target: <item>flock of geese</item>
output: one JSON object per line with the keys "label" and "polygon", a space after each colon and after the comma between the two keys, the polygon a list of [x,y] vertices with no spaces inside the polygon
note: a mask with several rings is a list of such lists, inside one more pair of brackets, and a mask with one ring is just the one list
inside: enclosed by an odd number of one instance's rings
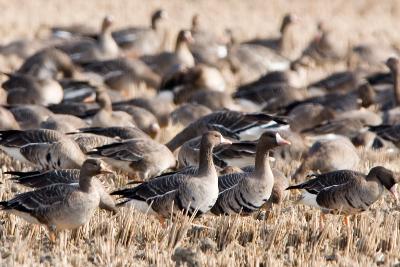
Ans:
{"label": "flock of geese", "polygon": [[[76,228],[87,223],[98,208],[117,213],[119,206],[132,207],[133,212],[152,214],[162,220],[182,211],[187,215],[200,216],[206,213],[216,215],[250,215],[268,204],[279,204],[286,198],[288,190],[297,189],[303,192],[298,202],[321,209],[325,213],[355,214],[366,210],[383,195],[386,188],[397,200],[397,185],[400,175],[382,166],[375,166],[366,174],[354,171],[361,161],[357,147],[395,151],[400,143],[400,69],[397,57],[388,58],[385,66],[377,72],[375,50],[365,45],[352,46],[345,55],[337,52],[331,42],[330,32],[322,22],[316,26],[316,35],[297,57],[290,57],[294,45],[292,28],[300,19],[292,14],[284,16],[277,38],[256,39],[238,42],[230,29],[219,36],[203,28],[200,15],[194,15],[190,29],[178,31],[174,51],[165,49],[169,36],[167,13],[158,9],[152,16],[148,27],[131,27],[112,31],[112,17],[105,17],[99,31],[80,25],[52,28],[50,36],[38,42],[36,53],[27,55],[21,40],[0,47],[1,56],[17,55],[23,59],[23,64],[13,72],[5,73],[0,96],[0,149],[14,159],[32,168],[30,172],[8,170],[14,182],[34,189],[0,202],[1,210],[20,216],[29,222],[47,226],[51,240],[55,240],[57,231]],[[299,86],[298,79],[307,68],[345,63],[348,70],[330,73],[321,80],[307,81],[307,86]],[[126,174],[133,182],[110,193],[96,176],[115,172]],[[288,177],[280,170],[269,165],[274,159],[285,164],[301,159],[301,165]],[[182,129],[164,144],[159,140],[175,129]],[[118,196],[117,204],[113,196]]]}

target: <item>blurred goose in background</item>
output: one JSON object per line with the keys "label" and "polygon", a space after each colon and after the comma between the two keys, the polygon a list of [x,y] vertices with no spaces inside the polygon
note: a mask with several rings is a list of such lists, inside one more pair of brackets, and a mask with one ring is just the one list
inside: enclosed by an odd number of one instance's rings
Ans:
{"label": "blurred goose in background", "polygon": [[219,130],[224,136],[238,140],[257,140],[262,132],[266,131],[267,128],[276,126],[280,124],[288,124],[285,120],[281,118],[263,113],[245,113],[227,110],[220,111],[217,111],[198,119],[190,124],[167,143],[166,146],[172,151],[174,151],[187,141],[204,133],[210,130]]}
{"label": "blurred goose in background", "polygon": [[224,139],[220,133],[213,131],[204,134],[201,141],[200,158],[198,168],[193,174],[184,174],[178,173],[157,177],[141,184],[133,188],[119,190],[112,193],[112,195],[119,195],[125,199],[119,205],[124,205],[131,206],[143,213],[156,214],[164,218],[168,218],[172,212],[186,211],[190,217],[193,213],[197,216],[201,215],[209,211],[213,206],[218,196],[218,176],[212,158],[212,151],[214,146],[225,143],[230,143],[230,141]]}
{"label": "blurred goose in background", "polygon": [[290,28],[299,20],[297,16],[289,13],[283,17],[279,31],[280,31],[280,37],[273,39],[257,39],[251,40],[246,42],[246,44],[251,44],[263,46],[267,47],[274,50],[278,53],[287,56],[293,51],[294,47],[294,40],[292,36],[293,32]]}
{"label": "blurred goose in background", "polygon": [[167,39],[167,33],[165,27],[162,25],[168,17],[167,11],[160,9],[154,12],[151,17],[151,23],[150,27],[131,27],[119,30],[113,32],[112,35],[118,45],[125,50],[128,50],[130,54],[139,56],[144,55],[148,55],[158,53],[162,51],[165,47]]}
{"label": "blurred goose in background", "polygon": [[[36,190],[17,195],[11,200],[0,202],[0,205],[4,211],[14,214],[21,217],[30,223],[46,225],[50,235],[50,239],[54,242],[56,238],[56,232],[59,230],[77,228],[87,223],[93,215],[100,202],[100,193],[98,189],[99,181],[94,182],[96,178],[92,176],[106,172],[105,168],[100,161],[94,159],[90,159],[85,161],[80,172],[78,184],[68,184],[60,183],[46,186]],[[109,210],[115,210],[114,206],[109,206]]]}
{"label": "blurred goose in background", "polygon": [[154,89],[158,88],[161,81],[160,76],[154,72],[143,62],[137,59],[118,58],[116,59],[91,61],[80,65],[85,73],[92,73],[97,74],[102,81],[110,88],[119,92],[125,93],[129,93],[129,89],[133,87],[135,88],[141,84],[139,83],[145,83],[149,87]]}
{"label": "blurred goose in background", "polygon": [[225,215],[234,214],[249,215],[260,208],[270,198],[274,182],[274,177],[269,162],[269,150],[281,145],[290,145],[290,142],[284,139],[277,133],[265,132],[267,133],[262,134],[258,142],[255,160],[255,167],[253,172],[248,172],[229,174],[218,177],[219,192],[217,201],[211,210],[212,214],[219,215],[223,214]]}
{"label": "blurred goose in background", "polygon": [[96,102],[100,105],[100,110],[93,116],[91,125],[94,127],[113,127],[117,126],[122,127],[135,127],[135,124],[131,116],[127,112],[121,111],[113,111],[112,104],[110,97],[106,91],[100,88],[96,93]]}
{"label": "blurred goose in background", "polygon": [[309,180],[301,184],[288,187],[287,190],[299,189],[303,191],[302,196],[298,202],[307,205],[320,209],[325,212],[340,213],[347,215],[356,214],[365,211],[374,203],[381,198],[385,188],[398,200],[397,184],[399,181],[399,176],[390,170],[380,166],[372,168],[367,175],[359,172],[348,170],[341,170],[315,175],[311,175]]}
{"label": "blurred goose in background", "polygon": [[224,36],[219,37],[203,28],[201,24],[201,18],[199,14],[195,14],[192,18],[191,32],[194,40],[194,42],[189,45],[189,47],[197,63],[202,63],[207,64],[213,66],[218,66],[219,61],[225,58],[228,54],[228,50],[227,43],[228,39],[223,37]]}
{"label": "blurred goose in background", "polygon": [[301,164],[292,177],[295,181],[302,181],[309,171],[316,172],[316,171],[323,172],[327,172],[335,170],[348,169],[355,169],[360,162],[360,158],[355,147],[347,137],[337,137],[336,139],[330,140],[321,140],[315,142],[304,156]]}
{"label": "blurred goose in background", "polygon": [[72,115],[62,114],[53,114],[55,115],[50,115],[47,119],[40,124],[40,128],[47,129],[55,130],[60,132],[63,133],[67,133],[77,131],[78,129],[87,127],[88,125],[85,121],[77,117]]}
{"label": "blurred goose in background", "polygon": [[160,127],[157,118],[149,111],[143,108],[137,106],[129,105],[119,105],[113,109],[117,111],[121,111],[125,112],[130,115],[132,120],[136,126],[147,134],[154,139],[155,138],[159,135],[160,131]]}
{"label": "blurred goose in background", "polygon": [[54,79],[58,78],[60,72],[64,78],[72,78],[75,74],[75,69],[74,65],[69,56],[60,50],[53,48],[47,48],[37,52],[25,60],[24,62],[17,71],[17,73],[28,75],[35,77],[39,79]]}
{"label": "blurred goose in background", "polygon": [[95,60],[102,60],[111,59],[115,58],[119,56],[119,50],[118,46],[112,37],[110,28],[112,25],[113,20],[111,16],[106,16],[102,21],[100,34],[97,40],[89,38],[81,38],[76,41],[72,40],[61,45],[57,46],[57,48],[69,55],[73,62],[79,63],[92,61]]}
{"label": "blurred goose in background", "polygon": [[48,118],[53,115],[54,115],[51,111],[46,108],[42,106],[36,105],[19,105],[17,106],[13,106],[9,107],[10,112],[12,113],[19,124],[22,130],[35,129],[40,128],[40,124]]}
{"label": "blurred goose in background", "polygon": [[62,168],[67,169],[73,169],[81,167],[86,157],[82,152],[77,144],[66,136],[59,132],[53,130],[43,129],[32,130],[22,131],[16,130],[0,131],[0,149],[2,150],[15,159],[20,161],[22,163],[27,163],[38,167],[45,170]]}
{"label": "blurred goose in background", "polygon": [[174,125],[181,125],[185,127],[191,123],[192,122],[202,117],[211,113],[212,113],[212,110],[205,106],[199,104],[189,103],[185,103],[176,108],[171,114],[171,118],[173,126]]}
{"label": "blurred goose in background", "polygon": [[108,164],[116,170],[126,173],[133,179],[145,180],[159,175],[166,170],[176,167],[176,161],[174,156],[170,150],[165,146],[149,138],[136,138],[120,142],[117,142],[99,147],[95,148],[95,150],[87,152],[87,155],[92,156],[101,157]]}
{"label": "blurred goose in background", "polygon": [[172,71],[177,68],[186,67],[194,67],[195,63],[193,56],[190,51],[188,47],[189,43],[194,42],[190,31],[186,30],[181,30],[178,34],[176,42],[175,51],[173,52],[163,52],[158,54],[152,55],[142,56],[141,59],[155,72],[162,76],[166,75]]}
{"label": "blurred goose in background", "polygon": [[8,92],[7,97],[7,103],[11,105],[24,104],[35,104],[40,105],[47,106],[51,104],[57,104],[61,102],[63,98],[63,90],[59,83],[51,78],[41,79],[28,75],[15,73],[13,74],[4,73],[9,79],[2,84],[2,87]]}

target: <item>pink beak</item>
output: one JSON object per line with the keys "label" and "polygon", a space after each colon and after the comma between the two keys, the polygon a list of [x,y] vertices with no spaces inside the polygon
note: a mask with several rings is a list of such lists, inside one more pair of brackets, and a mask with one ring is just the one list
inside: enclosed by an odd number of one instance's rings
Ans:
{"label": "pink beak", "polygon": [[278,145],[291,145],[291,142],[281,137],[282,136],[278,133],[276,133],[276,141]]}

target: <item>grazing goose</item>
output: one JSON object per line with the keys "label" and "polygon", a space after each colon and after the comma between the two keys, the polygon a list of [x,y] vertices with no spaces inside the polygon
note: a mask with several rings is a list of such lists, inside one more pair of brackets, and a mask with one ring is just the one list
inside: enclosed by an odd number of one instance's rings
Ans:
{"label": "grazing goose", "polygon": [[239,213],[242,215],[249,215],[260,208],[270,198],[274,183],[274,177],[269,164],[269,150],[282,145],[288,145],[291,143],[284,139],[277,133],[265,132],[267,133],[262,134],[258,142],[255,160],[255,167],[253,172],[249,172],[229,174],[218,177],[219,191],[218,198],[211,212],[216,215],[226,215]]}
{"label": "grazing goose", "polygon": [[397,184],[400,178],[390,170],[380,166],[371,169],[367,175],[355,171],[347,170],[341,170],[310,176],[311,179],[301,184],[288,187],[287,190],[298,189],[303,190],[303,194],[299,202],[300,203],[321,209],[326,212],[341,212],[348,215],[355,214],[366,210],[381,197],[385,188],[390,191],[393,196],[398,200]]}
{"label": "grazing goose", "polygon": [[145,213],[157,214],[162,217],[166,218],[170,216],[171,210],[176,211],[185,210],[190,216],[197,211],[196,216],[200,215],[207,212],[211,209],[218,197],[218,177],[212,159],[212,151],[214,146],[223,143],[230,143],[230,141],[224,139],[220,133],[212,131],[203,135],[198,169],[193,174],[184,174],[178,173],[167,175],[152,179],[133,188],[119,190],[112,193],[112,195],[119,195],[126,199],[120,205],[124,204],[133,206],[136,209]]}
{"label": "grazing goose", "polygon": [[187,30],[181,30],[178,35],[174,52],[163,52],[159,54],[144,56],[140,58],[155,72],[162,76],[166,75],[171,71],[178,67],[193,67],[195,64],[193,56],[188,48],[188,44],[192,42],[193,40],[191,33]]}
{"label": "grazing goose", "polygon": [[133,179],[145,180],[153,177],[159,175],[166,170],[176,166],[176,161],[174,156],[170,150],[165,146],[149,138],[137,138],[119,142],[117,142],[99,147],[92,151],[90,151],[86,154],[93,156],[102,157],[105,162],[117,170],[127,173]]}
{"label": "grazing goose", "polygon": [[[213,160],[215,165],[221,168],[224,168],[228,166],[233,166],[241,168],[249,165],[253,163],[256,150],[256,141],[240,141],[238,142],[234,142],[231,144],[222,144],[214,147],[213,152]],[[179,151],[178,157],[179,167],[193,166],[197,166],[199,162],[199,153],[201,142],[202,137],[200,136],[187,141],[183,144]]]}
{"label": "grazing goose", "polygon": [[59,50],[55,48],[47,48],[38,52],[26,59],[22,65],[17,71],[17,73],[34,76],[39,79],[56,79],[59,73],[62,73],[64,78],[70,78],[74,75],[75,71],[74,66],[71,60],[68,55]]}
{"label": "grazing goose", "polygon": [[[56,231],[66,229],[73,229],[85,224],[89,221],[100,202],[100,194],[96,185],[95,185],[93,176],[105,172],[104,168],[100,161],[93,159],[89,159],[84,162],[80,173],[78,185],[66,184],[59,183],[43,187],[36,190],[20,194],[10,200],[0,202],[0,205],[4,211],[12,213],[23,218],[30,223],[46,225],[50,234],[50,238],[54,243],[56,236]],[[109,208],[114,211],[114,206]]]}
{"label": "grazing goose", "polygon": [[47,106],[51,104],[57,104],[61,102],[63,98],[63,90],[60,84],[56,81],[51,78],[40,79],[33,76],[28,75],[24,74],[15,73],[13,74],[6,74],[9,79],[1,85],[3,88],[8,91],[7,99],[7,103],[12,105],[19,104],[35,104],[40,105]]}
{"label": "grazing goose", "polygon": [[102,22],[101,28],[101,32],[98,39],[94,40],[89,38],[83,38],[77,41],[73,41],[68,43],[57,46],[57,48],[69,55],[73,62],[78,63],[82,63],[89,62],[95,60],[101,60],[112,59],[118,57],[119,53],[119,49],[117,45],[112,37],[110,28],[112,24],[113,20],[110,16],[106,16]]}
{"label": "grazing goose", "polygon": [[138,55],[138,56],[158,53],[165,45],[166,33],[162,26],[162,22],[168,17],[166,10],[159,9],[154,12],[151,17],[151,24],[149,28],[131,27],[112,32],[112,35],[116,42],[121,48],[129,50],[130,54]]}
{"label": "grazing goose", "polygon": [[92,127],[135,127],[135,124],[131,116],[127,113],[123,111],[113,111],[112,104],[110,97],[105,90],[98,90],[96,94],[96,102],[100,105],[100,110],[93,116],[92,121]]}
{"label": "grazing goose", "polygon": [[360,158],[356,149],[349,139],[345,137],[339,137],[332,140],[321,140],[314,143],[305,155],[301,164],[295,172],[292,178],[296,181],[300,181],[309,171],[315,171],[326,172],[343,169],[355,169],[360,161]]}
{"label": "grazing goose", "polygon": [[[28,187],[35,188],[39,188],[52,185],[61,183],[64,184],[72,184],[70,185],[78,184],[80,175],[82,169],[85,165],[85,162],[81,170],[77,169],[64,169],[41,172],[40,171],[26,172],[6,172],[6,174],[14,175],[11,179],[17,183]],[[108,194],[101,181],[97,179],[92,180],[92,185],[95,186],[100,195],[100,199],[99,208],[107,210],[116,213],[115,203],[112,197]]]}
{"label": "grazing goose", "polygon": [[0,131],[0,149],[2,150],[15,159],[19,161],[37,166],[43,169],[57,169],[61,168],[68,169],[73,169],[81,167],[86,157],[75,142],[61,133],[53,130],[42,129],[24,131],[16,130]]}
{"label": "grazing goose", "polygon": [[240,140],[254,140],[258,139],[261,133],[271,126],[278,124],[287,124],[287,122],[281,118],[262,113],[245,113],[227,110],[220,111],[217,111],[198,119],[190,124],[165,145],[173,152],[185,142],[210,130],[219,130],[224,136]]}

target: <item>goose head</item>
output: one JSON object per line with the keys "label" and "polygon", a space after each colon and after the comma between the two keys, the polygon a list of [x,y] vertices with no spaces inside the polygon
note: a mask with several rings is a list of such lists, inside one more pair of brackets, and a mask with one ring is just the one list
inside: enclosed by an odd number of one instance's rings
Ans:
{"label": "goose head", "polygon": [[106,166],[103,161],[96,159],[88,159],[83,163],[81,172],[83,172],[87,175],[92,177],[100,174],[107,174],[112,173]]}
{"label": "goose head", "polygon": [[166,11],[162,9],[159,9],[154,12],[151,18],[151,26],[153,30],[157,30],[159,28],[158,26],[162,20],[164,20],[168,18],[168,15]]}
{"label": "goose head", "polygon": [[373,168],[372,168],[368,174],[368,177],[374,177],[379,180],[380,183],[388,190],[389,190],[392,195],[396,200],[398,203],[398,198],[397,185],[400,179],[399,180],[400,177],[390,170],[381,166],[377,166]]}

